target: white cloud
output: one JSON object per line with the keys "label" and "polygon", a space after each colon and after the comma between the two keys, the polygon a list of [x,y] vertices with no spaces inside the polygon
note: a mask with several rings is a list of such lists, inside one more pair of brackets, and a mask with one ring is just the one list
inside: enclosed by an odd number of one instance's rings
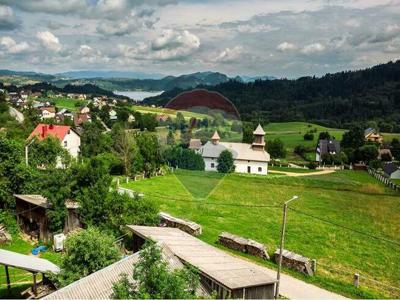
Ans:
{"label": "white cloud", "polygon": [[277,27],[276,27],[266,24],[268,25],[262,24],[241,24],[237,26],[236,30],[240,32],[247,33],[270,32],[273,31],[280,29]]}
{"label": "white cloud", "polygon": [[0,43],[7,52],[12,54],[16,54],[26,52],[30,49],[29,44],[26,42],[17,43],[15,40],[10,37],[6,36],[6,37],[1,38]]}
{"label": "white cloud", "polygon": [[181,32],[170,29],[163,31],[162,35],[158,37],[151,42],[151,50],[153,50],[153,58],[161,60],[170,60],[187,57],[197,50],[200,46],[200,39],[195,35],[186,30]]}
{"label": "white cloud", "polygon": [[236,46],[232,48],[226,48],[217,55],[218,56],[211,60],[214,62],[216,62],[227,63],[236,61],[241,57],[244,52],[244,51],[243,47],[239,46]]}
{"label": "white cloud", "polygon": [[0,30],[11,30],[17,28],[20,24],[18,20],[17,20],[11,7],[3,5],[0,5]]}
{"label": "white cloud", "polygon": [[288,42],[284,42],[282,43],[277,46],[277,50],[282,51],[280,52],[284,52],[296,49],[297,47],[293,44]]}
{"label": "white cloud", "polygon": [[59,41],[59,40],[55,35],[48,31],[37,32],[36,36],[45,48],[55,52],[59,52],[62,48],[62,46]]}
{"label": "white cloud", "polygon": [[325,46],[320,43],[314,43],[307,45],[300,51],[304,54],[311,54],[321,52],[325,50],[326,48]]}

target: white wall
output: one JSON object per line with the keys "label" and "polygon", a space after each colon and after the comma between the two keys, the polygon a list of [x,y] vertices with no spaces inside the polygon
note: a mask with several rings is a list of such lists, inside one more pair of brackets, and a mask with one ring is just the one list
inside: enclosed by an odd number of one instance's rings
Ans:
{"label": "white wall", "polygon": [[[248,173],[248,167],[250,167],[250,173],[253,174],[267,175],[268,173],[268,162],[245,161],[239,160],[235,160],[234,163],[236,167],[235,170],[236,173]],[[217,159],[207,158],[203,158],[205,163],[205,171],[217,171]],[[214,167],[212,167],[212,164],[214,164]],[[259,168],[261,168],[261,171],[259,171]]]}
{"label": "white wall", "polygon": [[[66,135],[61,143],[61,146],[67,149],[72,157],[75,158],[77,158],[80,151],[80,139],[79,135],[72,130],[71,129],[67,135],[66,133]],[[65,147],[65,143],[66,141],[66,145]]]}
{"label": "white wall", "polygon": [[396,170],[398,171],[393,172],[390,177],[392,179],[400,179],[400,170]]}

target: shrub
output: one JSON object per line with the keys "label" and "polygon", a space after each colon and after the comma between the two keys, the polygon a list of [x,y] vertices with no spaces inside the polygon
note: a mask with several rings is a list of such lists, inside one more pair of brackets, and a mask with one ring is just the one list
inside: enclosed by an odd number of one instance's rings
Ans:
{"label": "shrub", "polygon": [[314,140],[314,134],[310,132],[308,132],[304,134],[304,140],[311,140],[309,141]]}
{"label": "shrub", "polygon": [[114,238],[93,227],[91,227],[86,230],[83,230],[69,236],[65,242],[66,254],[62,257],[61,268],[62,271],[55,277],[59,285],[64,286],[105,267],[116,261],[120,256],[119,251],[114,243]]}
{"label": "shrub", "polygon": [[274,158],[282,158],[286,157],[286,150],[282,141],[278,138],[271,141],[268,141],[267,146],[268,151],[270,155]]}
{"label": "shrub", "polygon": [[186,267],[172,271],[169,270],[167,262],[163,259],[161,250],[155,243],[146,243],[144,249],[139,253],[140,259],[133,267],[133,284],[125,274],[119,281],[114,284],[112,298],[117,299],[194,299],[196,290],[199,285],[199,277],[196,272]]}
{"label": "shrub", "polygon": [[229,150],[225,150],[221,152],[217,160],[218,165],[217,168],[218,172],[223,173],[230,173],[234,171],[235,169],[234,161],[233,158],[232,154]]}
{"label": "shrub", "polygon": [[313,170],[315,170],[317,168],[318,164],[319,163],[313,162],[309,162],[307,165],[308,169]]}

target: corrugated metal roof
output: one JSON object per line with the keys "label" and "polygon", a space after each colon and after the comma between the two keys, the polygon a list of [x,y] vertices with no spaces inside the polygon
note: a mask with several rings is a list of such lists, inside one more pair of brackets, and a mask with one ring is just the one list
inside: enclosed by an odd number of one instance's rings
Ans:
{"label": "corrugated metal roof", "polygon": [[20,194],[16,194],[13,196],[24,201],[35,205],[40,206],[44,208],[49,208],[50,206],[46,198],[41,195],[33,195],[23,194],[25,195]]}
{"label": "corrugated metal roof", "polygon": [[[140,252],[136,252],[136,253],[120,260],[69,285],[43,298],[47,300],[56,299],[112,299],[113,285],[116,282],[120,279],[122,274],[127,274],[128,278],[132,278],[134,264],[138,262]],[[184,267],[183,265],[175,255],[165,246],[161,244],[162,255],[171,270]]]}
{"label": "corrugated metal roof", "polygon": [[60,271],[59,267],[49,261],[45,259],[39,258],[10,251],[0,249],[0,264],[18,268],[26,270],[31,272],[42,273],[50,272],[57,273]]}
{"label": "corrugated metal roof", "polygon": [[229,254],[212,246],[176,228],[158,227],[152,227],[129,225],[127,227],[136,234],[146,239],[150,239],[157,242],[161,242],[169,247],[175,255],[185,262],[199,269],[205,275],[211,278],[215,281],[230,289],[234,289],[271,284],[277,281],[270,276],[270,270],[248,261]]}

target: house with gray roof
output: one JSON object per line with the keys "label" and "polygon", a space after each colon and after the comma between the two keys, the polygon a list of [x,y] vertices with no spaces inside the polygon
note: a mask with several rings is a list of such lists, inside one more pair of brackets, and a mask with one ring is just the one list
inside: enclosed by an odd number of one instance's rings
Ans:
{"label": "house with gray roof", "polygon": [[240,173],[247,173],[264,175],[268,175],[268,164],[270,160],[270,155],[265,149],[265,140],[264,142],[265,133],[260,124],[253,133],[254,139],[252,144],[228,142],[221,142],[220,137],[217,131],[215,132],[210,141],[209,141],[199,149],[199,152],[203,157],[205,164],[205,171],[217,171],[217,160],[220,154],[225,150],[231,151],[234,160],[235,172]]}
{"label": "house with gray roof", "polygon": [[332,155],[339,154],[340,152],[340,142],[336,140],[332,139],[320,139],[316,148],[316,161],[318,162],[322,162],[323,158],[323,156],[328,154]]}
{"label": "house with gray roof", "polygon": [[386,176],[387,176],[392,179],[400,179],[400,167],[396,164],[392,162],[391,162],[384,165],[383,170]]}

